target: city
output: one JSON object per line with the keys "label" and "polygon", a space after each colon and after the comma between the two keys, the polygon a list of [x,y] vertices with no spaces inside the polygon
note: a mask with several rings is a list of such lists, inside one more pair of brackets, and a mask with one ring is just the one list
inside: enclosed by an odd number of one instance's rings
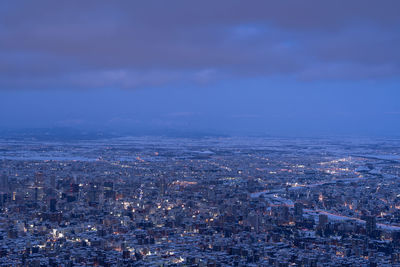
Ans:
{"label": "city", "polygon": [[1,201],[0,262],[3,266],[259,266],[400,266],[400,140],[365,140],[249,138],[212,137],[197,139],[179,138],[132,137],[100,140],[67,142],[24,140],[4,140],[0,141]]}
{"label": "city", "polygon": [[144,0],[34,0],[0,0],[0,267],[343,267],[400,267],[400,0],[277,0]]}

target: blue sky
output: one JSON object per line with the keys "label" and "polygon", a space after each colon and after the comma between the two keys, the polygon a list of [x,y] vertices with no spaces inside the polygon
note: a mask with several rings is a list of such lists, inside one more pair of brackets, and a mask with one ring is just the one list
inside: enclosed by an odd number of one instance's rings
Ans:
{"label": "blue sky", "polygon": [[50,127],[70,127],[126,131],[139,129],[203,131],[232,134],[319,135],[372,135],[389,136],[398,135],[400,128],[400,51],[400,18],[397,13],[400,7],[399,1],[206,1],[151,1],[140,1],[1,1],[0,6],[0,129]]}

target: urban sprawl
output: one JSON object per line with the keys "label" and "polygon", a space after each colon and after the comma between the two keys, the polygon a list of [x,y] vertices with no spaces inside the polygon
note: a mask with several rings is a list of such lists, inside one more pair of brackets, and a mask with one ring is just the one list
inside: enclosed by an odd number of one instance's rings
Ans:
{"label": "urban sprawl", "polygon": [[194,139],[180,138],[133,137],[85,141],[0,140],[0,266],[246,266],[274,266],[278,267],[299,266],[400,266],[400,141],[394,140],[239,138],[218,137]]}

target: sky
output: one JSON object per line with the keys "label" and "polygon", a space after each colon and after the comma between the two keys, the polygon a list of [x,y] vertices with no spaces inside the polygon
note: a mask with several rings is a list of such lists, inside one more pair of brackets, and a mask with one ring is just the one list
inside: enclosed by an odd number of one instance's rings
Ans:
{"label": "sky", "polygon": [[2,0],[0,4],[0,129],[20,129],[66,127],[129,133],[140,130],[145,132],[182,131],[237,135],[265,135],[304,136],[337,135],[376,136],[399,136],[400,128],[400,1],[339,0],[333,1],[310,0],[298,1],[238,0],[104,1],[84,1]]}

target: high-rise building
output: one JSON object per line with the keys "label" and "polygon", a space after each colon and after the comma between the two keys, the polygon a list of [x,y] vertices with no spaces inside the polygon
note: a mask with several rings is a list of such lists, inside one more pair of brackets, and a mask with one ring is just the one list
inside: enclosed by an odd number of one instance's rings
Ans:
{"label": "high-rise building", "polygon": [[303,216],[303,204],[299,202],[296,202],[294,205],[294,215],[296,219],[301,219]]}
{"label": "high-rise building", "polygon": [[279,213],[279,219],[284,222],[287,222],[289,219],[289,210],[288,206],[280,206]]}
{"label": "high-rise building", "polygon": [[96,206],[99,202],[99,191],[97,186],[91,183],[90,188],[87,193],[87,199],[90,206]]}
{"label": "high-rise building", "polygon": [[165,195],[166,191],[167,184],[166,181],[165,177],[162,177],[159,182],[160,182],[160,195],[163,196]]}
{"label": "high-rise building", "polygon": [[51,198],[50,201],[50,212],[55,212],[57,211],[56,206],[57,201],[56,200],[55,198]]}
{"label": "high-rise building", "polygon": [[50,184],[52,189],[55,189],[56,185],[56,178],[53,174],[50,178]]}
{"label": "high-rise building", "polygon": [[319,221],[318,226],[320,229],[324,229],[327,224],[328,224],[328,216],[325,214],[319,214]]}
{"label": "high-rise building", "polygon": [[104,197],[108,199],[115,199],[115,197],[114,184],[115,183],[107,181],[109,182],[104,182],[103,188],[104,190]]}
{"label": "high-rise building", "polygon": [[44,174],[41,172],[36,172],[34,177],[35,179],[35,184],[38,185],[39,185],[43,184],[44,180]]}
{"label": "high-rise building", "polygon": [[369,236],[373,236],[375,232],[376,228],[376,218],[377,217],[369,215],[371,216],[366,216],[365,220],[366,222],[366,234]]}
{"label": "high-rise building", "polygon": [[0,207],[1,207],[5,206],[8,201],[9,196],[8,195],[7,193],[1,192],[0,193]]}
{"label": "high-rise building", "polygon": [[35,187],[34,192],[34,201],[37,202],[38,200],[38,189],[39,188]]}
{"label": "high-rise building", "polygon": [[8,175],[4,173],[3,173],[0,178],[0,190],[5,191],[3,192],[7,192],[9,189],[9,182]]}

